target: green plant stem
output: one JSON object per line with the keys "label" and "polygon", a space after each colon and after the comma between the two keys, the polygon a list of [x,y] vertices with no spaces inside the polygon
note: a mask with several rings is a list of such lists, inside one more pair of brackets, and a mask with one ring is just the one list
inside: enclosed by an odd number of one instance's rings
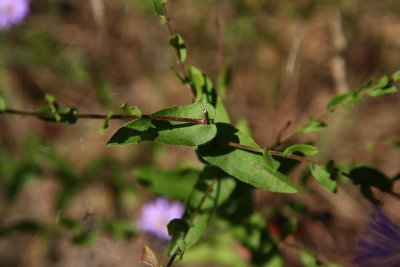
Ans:
{"label": "green plant stem", "polygon": [[[269,150],[270,154],[273,155],[281,157],[290,158],[298,161],[310,163],[321,164],[313,160],[300,156],[291,154],[287,155],[286,155],[282,152],[273,150]],[[232,142],[227,142],[222,140],[218,140],[220,141],[231,147],[232,147],[248,151],[253,152],[260,154],[263,154],[263,149],[244,145],[238,143]]]}
{"label": "green plant stem", "polygon": [[[204,117],[196,119],[192,118],[186,118],[165,116],[149,115],[144,114],[140,117],[146,119],[168,121],[174,121],[190,123],[199,124],[208,124],[209,122],[206,114],[204,114]],[[138,116],[125,114],[117,114],[109,116],[102,114],[74,114],[75,118],[80,119],[108,119],[133,120],[138,118]],[[42,118],[48,115],[48,118],[53,118],[55,114],[49,113],[38,112],[32,111],[27,111],[12,109],[6,109],[2,111],[1,110],[0,114],[7,114],[27,116],[33,116],[38,118]],[[223,143],[228,146],[256,153],[263,154],[263,149],[244,145],[238,143],[232,142],[228,142],[224,140],[218,140],[216,141]],[[304,157],[291,154],[292,155],[284,155],[283,152],[272,150],[270,150],[270,154],[276,156],[290,158],[298,161],[310,163],[314,163],[319,164],[319,163],[310,159]],[[58,115],[63,116],[63,113]]]}
{"label": "green plant stem", "polygon": [[[149,115],[144,114],[140,117],[142,118],[154,120],[173,121],[192,123],[199,124],[207,124],[208,120],[206,117],[197,119],[165,116]],[[130,120],[137,119],[139,116],[124,114],[117,114],[109,116],[102,114],[75,114],[74,117],[78,119],[113,119]],[[25,111],[13,109],[6,109],[2,111],[1,110],[0,114],[23,115],[21,116],[32,116],[40,118],[46,117],[48,114],[48,118],[53,118],[55,114],[51,113],[47,113],[31,111]],[[59,114],[60,116],[64,116],[64,114]]]}
{"label": "green plant stem", "polygon": [[[166,6],[163,2],[162,7],[163,7],[163,11],[166,21],[166,23],[165,23],[167,27],[169,36],[170,38],[176,35],[170,23],[170,18],[168,15],[167,8],[166,10]],[[178,64],[180,66],[182,74],[184,81],[188,81],[188,77],[185,65],[183,61],[182,61],[180,57],[179,52],[177,49],[174,49]],[[188,88],[189,88],[192,95],[193,101],[196,97],[196,91],[190,83],[187,83]]]}
{"label": "green plant stem", "polygon": [[[197,206],[196,207],[192,213],[189,219],[190,223],[193,223],[194,220],[199,213],[203,205],[212,192],[215,185],[218,179],[217,177],[214,177],[211,183],[208,187]],[[178,253],[176,250],[171,256],[166,266],[167,267],[171,267],[175,260],[178,255]],[[186,236],[188,232],[186,232],[185,234],[184,232],[183,238],[186,238]]]}

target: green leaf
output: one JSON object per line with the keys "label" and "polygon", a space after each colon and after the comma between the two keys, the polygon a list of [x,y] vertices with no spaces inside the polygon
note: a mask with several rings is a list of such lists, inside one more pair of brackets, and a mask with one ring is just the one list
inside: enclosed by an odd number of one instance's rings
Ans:
{"label": "green leaf", "polygon": [[393,93],[397,92],[397,90],[396,86],[393,85],[393,81],[391,79],[388,75],[381,77],[377,85],[367,90],[367,94],[372,97],[375,97]]}
{"label": "green leaf", "polygon": [[1,95],[0,98],[0,112],[2,112],[6,110],[6,104],[5,100]]}
{"label": "green leaf", "polygon": [[270,153],[270,151],[268,147],[264,147],[263,154],[263,156],[268,166],[275,170],[277,170],[279,168],[280,164],[278,161],[274,160]]}
{"label": "green leaf", "polygon": [[298,130],[300,133],[307,134],[317,132],[319,132],[325,129],[326,128],[326,124],[317,118],[313,117],[310,117],[307,123],[300,127]]}
{"label": "green leaf", "polygon": [[330,192],[335,192],[336,190],[336,181],[331,178],[330,172],[323,167],[317,164],[313,163],[312,162],[309,166],[310,171],[318,183],[325,189]]}
{"label": "green leaf", "polygon": [[52,104],[56,102],[55,98],[56,97],[50,94],[45,94],[45,96],[44,96],[46,101],[50,104]]}
{"label": "green leaf", "polygon": [[317,148],[311,145],[305,144],[296,144],[286,148],[283,152],[283,154],[286,156],[295,152],[300,152],[305,155],[308,156],[312,156],[318,154],[318,152],[319,152]]}
{"label": "green leaf", "polygon": [[188,68],[188,81],[190,84],[193,89],[194,87],[194,89],[196,93],[196,99],[195,101],[199,102],[202,98],[203,91],[203,87],[206,83],[206,79],[203,74],[202,71],[197,68],[192,66]]}
{"label": "green leaf", "polygon": [[134,175],[139,182],[143,185],[147,187],[154,193],[159,194],[172,199],[177,199],[185,202],[188,198],[192,191],[194,186],[198,179],[199,171],[193,169],[173,170],[165,170],[154,167],[142,167],[134,170]]}
{"label": "green leaf", "polygon": [[160,265],[157,257],[153,250],[149,247],[148,246],[144,246],[141,251],[139,261],[148,265],[151,267],[160,267]]}
{"label": "green leaf", "polygon": [[400,71],[396,71],[398,72],[395,72],[392,76],[393,81],[395,82],[399,82],[400,80]]}
{"label": "green leaf", "polygon": [[212,142],[198,147],[198,153],[201,158],[207,162],[220,168],[227,173],[242,181],[255,187],[274,192],[293,193],[297,192],[297,191],[293,184],[286,176],[270,167],[265,161],[265,160],[261,153],[256,153],[228,146],[228,142],[232,142],[251,147],[261,150],[255,142],[248,136],[242,133],[230,124],[222,123],[217,123],[218,133],[216,139]]}
{"label": "green leaf", "polygon": [[140,109],[136,106],[132,106],[128,107],[127,104],[128,103],[124,103],[121,107],[122,111],[126,114],[129,115],[133,115],[137,117],[138,118],[140,118],[142,115],[142,113]]}
{"label": "green leaf", "polygon": [[171,118],[170,120],[158,120],[146,118],[140,118],[127,123],[114,134],[108,142],[107,146],[113,146],[133,144],[143,141],[156,141],[167,144],[191,146],[196,146],[210,141],[215,137],[217,130],[215,124],[203,124],[177,121],[172,119],[173,118],[200,119],[204,119],[204,111],[206,110],[210,120],[215,116],[215,109],[210,105],[205,105],[201,103],[193,103],[195,104],[184,106],[176,106],[159,111],[151,115],[150,117],[156,117]]}
{"label": "green leaf", "polygon": [[169,38],[169,44],[174,48],[175,48],[179,56],[179,60],[182,62],[185,62],[187,55],[186,46],[184,40],[180,34],[175,34]]}
{"label": "green leaf", "polygon": [[103,133],[105,129],[107,129],[109,126],[109,122],[113,114],[113,113],[114,112],[110,111],[105,119],[104,119],[102,127],[99,130],[100,133]]}
{"label": "green leaf", "polygon": [[52,122],[64,124],[69,124],[76,123],[77,119],[77,110],[74,108],[58,108],[56,114],[53,113],[53,108],[49,107],[38,108],[37,112],[39,112],[38,118],[42,120]]}
{"label": "green leaf", "polygon": [[317,261],[314,256],[305,251],[300,251],[298,255],[300,260],[305,267],[315,267],[320,266],[317,263]]}
{"label": "green leaf", "polygon": [[353,108],[356,103],[358,103],[361,98],[359,91],[354,91],[350,92],[338,95],[330,99],[326,107],[327,110],[331,112],[338,106],[349,109]]}
{"label": "green leaf", "polygon": [[158,18],[160,23],[162,24],[166,24],[167,23],[167,19],[164,13],[164,5],[166,2],[167,1],[159,0],[153,0],[154,4],[154,6],[155,12]]}

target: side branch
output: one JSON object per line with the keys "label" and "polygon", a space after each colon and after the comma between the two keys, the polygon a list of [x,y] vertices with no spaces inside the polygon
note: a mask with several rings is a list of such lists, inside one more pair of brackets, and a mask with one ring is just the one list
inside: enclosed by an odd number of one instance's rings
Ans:
{"label": "side branch", "polygon": [[[59,114],[61,117],[66,116],[72,116],[78,119],[102,119],[102,120],[106,119],[133,120],[139,118],[139,117],[135,115],[123,114],[117,114],[109,116],[104,114]],[[165,116],[149,115],[144,114],[140,117],[142,118],[154,120],[173,121],[184,122],[198,124],[207,124],[207,118],[186,118]],[[49,112],[47,113],[43,112],[31,111],[25,111],[13,109],[6,109],[0,112],[0,114],[6,114],[26,116],[31,116],[39,118],[53,118],[54,114]]]}

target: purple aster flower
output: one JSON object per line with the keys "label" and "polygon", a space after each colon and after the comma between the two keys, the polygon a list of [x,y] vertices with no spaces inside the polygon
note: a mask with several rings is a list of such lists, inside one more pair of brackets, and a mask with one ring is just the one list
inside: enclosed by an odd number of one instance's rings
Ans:
{"label": "purple aster flower", "polygon": [[178,202],[171,202],[164,198],[158,198],[151,202],[144,205],[141,210],[141,216],[137,222],[137,227],[143,231],[147,232],[158,237],[163,240],[168,240],[171,238],[168,234],[167,226],[170,221],[174,219],[179,219],[183,215],[184,209],[183,205]]}
{"label": "purple aster flower", "polygon": [[8,29],[12,26],[21,23],[24,18],[26,17],[29,12],[29,0],[0,0],[0,30],[4,30]]}
{"label": "purple aster flower", "polygon": [[354,259],[355,264],[360,267],[396,267],[400,266],[400,229],[385,215],[381,209],[375,209],[370,221],[367,226],[366,230],[361,239],[357,242],[356,255]]}

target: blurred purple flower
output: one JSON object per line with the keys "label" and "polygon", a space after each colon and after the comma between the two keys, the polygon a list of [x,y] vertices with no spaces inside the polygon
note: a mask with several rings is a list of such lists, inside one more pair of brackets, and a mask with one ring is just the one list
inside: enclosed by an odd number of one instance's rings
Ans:
{"label": "blurred purple flower", "polygon": [[12,26],[21,23],[24,18],[26,17],[29,12],[29,0],[0,0],[0,30],[4,30],[8,29]]}
{"label": "blurred purple flower", "polygon": [[141,216],[137,222],[137,227],[143,231],[147,232],[154,235],[163,240],[168,240],[171,238],[168,234],[167,226],[169,222],[173,219],[179,219],[183,215],[184,209],[183,205],[179,202],[175,202],[169,201],[164,198],[157,198],[156,200],[146,204],[142,207],[141,212]]}
{"label": "blurred purple flower", "polygon": [[355,264],[360,267],[400,267],[400,229],[385,215],[381,209],[376,209],[373,214],[365,232],[362,237],[357,243],[356,251],[356,255],[354,259]]}

